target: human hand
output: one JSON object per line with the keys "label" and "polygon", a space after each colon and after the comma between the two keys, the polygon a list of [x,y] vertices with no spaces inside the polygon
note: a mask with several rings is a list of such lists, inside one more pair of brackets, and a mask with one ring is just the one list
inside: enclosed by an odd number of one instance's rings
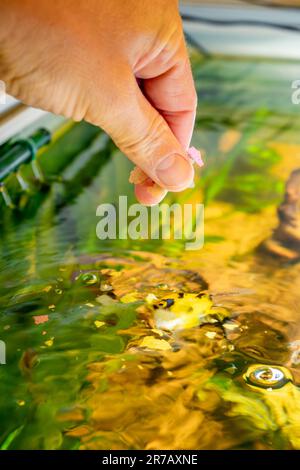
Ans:
{"label": "human hand", "polygon": [[139,202],[150,205],[160,202],[168,191],[181,191],[192,183],[194,175],[193,167],[187,155],[194,124],[196,105],[196,95],[180,19],[177,0],[111,0],[104,2],[95,0],[0,0],[1,14],[0,37],[0,79],[6,82],[7,92],[29,105],[69,117],[77,121],[83,119],[102,128],[110,135],[117,145],[149,178],[136,185],[135,192]]}

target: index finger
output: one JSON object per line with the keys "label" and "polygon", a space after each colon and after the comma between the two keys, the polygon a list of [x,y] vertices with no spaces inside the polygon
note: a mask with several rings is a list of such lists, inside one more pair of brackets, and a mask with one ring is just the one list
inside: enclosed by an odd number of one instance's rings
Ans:
{"label": "index finger", "polygon": [[[197,102],[197,97],[189,59],[183,36],[182,41],[168,69],[161,74],[146,79],[143,83],[143,90],[148,99],[151,103],[165,119],[174,134],[185,150],[189,147],[193,131],[195,121]],[[152,64],[152,73],[155,74],[155,64]],[[160,61],[158,57],[155,61]]]}

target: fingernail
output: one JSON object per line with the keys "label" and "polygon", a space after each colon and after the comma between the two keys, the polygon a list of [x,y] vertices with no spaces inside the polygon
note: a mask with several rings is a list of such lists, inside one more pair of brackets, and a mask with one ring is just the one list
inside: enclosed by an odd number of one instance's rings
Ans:
{"label": "fingernail", "polygon": [[173,155],[170,155],[160,162],[156,169],[156,175],[160,182],[165,186],[176,189],[182,189],[186,187],[193,182],[194,175],[194,170],[191,164],[183,157],[177,154]]}

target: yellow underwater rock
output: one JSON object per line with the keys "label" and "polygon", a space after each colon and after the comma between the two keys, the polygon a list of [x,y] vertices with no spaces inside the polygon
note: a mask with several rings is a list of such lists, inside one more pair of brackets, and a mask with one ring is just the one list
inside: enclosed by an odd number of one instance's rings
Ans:
{"label": "yellow underwater rock", "polygon": [[169,343],[166,341],[162,339],[158,339],[152,336],[147,336],[142,339],[142,340],[139,346],[144,348],[157,350],[166,351],[167,351],[172,349]]}

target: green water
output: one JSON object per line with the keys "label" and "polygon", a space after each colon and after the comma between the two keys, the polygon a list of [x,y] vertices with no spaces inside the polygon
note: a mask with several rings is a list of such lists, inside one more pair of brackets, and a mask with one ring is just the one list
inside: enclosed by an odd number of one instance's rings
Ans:
{"label": "green water", "polygon": [[[297,78],[297,63],[215,58],[204,61],[194,53],[193,66],[199,97],[199,107],[193,144],[205,152],[205,169],[197,174],[196,187],[178,195],[168,195],[168,202],[205,203],[205,246],[200,251],[186,252],[181,240],[122,240],[100,241],[96,236],[96,207],[105,202],[117,204],[119,195],[127,195],[129,204],[134,202],[133,189],[127,181],[131,165],[98,129],[83,123],[66,129],[48,149],[38,156],[45,182],[38,184],[29,164],[20,171],[28,183],[28,192],[21,191],[13,175],[5,184],[15,209],[2,205],[0,275],[0,339],[6,343],[6,363],[0,366],[1,393],[0,402],[0,449],[300,449],[299,362],[299,337],[300,266],[296,258],[292,262],[260,248],[278,225],[276,210],[283,200],[286,182],[292,171],[300,167],[299,107],[291,104],[291,82]],[[171,299],[178,305],[177,294],[183,295],[183,315],[187,295],[200,292],[211,295],[213,306],[222,310],[224,318],[212,323],[209,314],[198,326],[177,331],[160,330],[155,323],[155,310],[147,300],[148,294]],[[270,380],[271,366],[277,370],[275,385]]]}

